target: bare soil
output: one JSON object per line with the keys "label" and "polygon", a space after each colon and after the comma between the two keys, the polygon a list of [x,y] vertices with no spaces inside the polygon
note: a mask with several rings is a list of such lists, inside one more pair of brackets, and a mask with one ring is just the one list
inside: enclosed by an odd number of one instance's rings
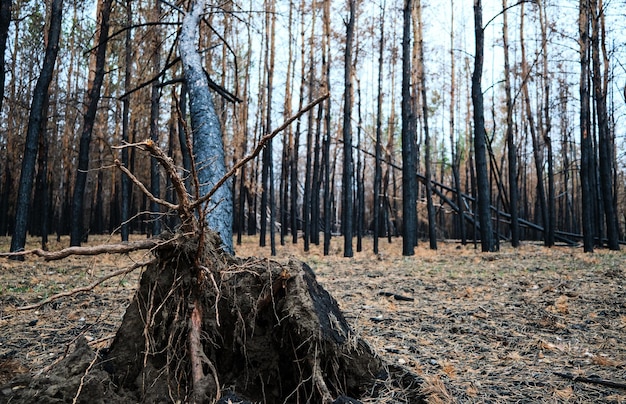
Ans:
{"label": "bare soil", "polygon": [[[284,262],[291,258],[301,259],[312,267],[320,283],[334,296],[354,330],[383,358],[416,372],[425,380],[422,390],[431,402],[617,403],[626,402],[626,373],[626,291],[624,287],[626,253],[601,250],[593,254],[584,254],[581,248],[559,247],[548,249],[529,243],[516,250],[504,245],[498,253],[482,254],[471,245],[462,246],[457,243],[441,243],[438,252],[419,246],[414,257],[401,257],[399,239],[390,244],[381,239],[381,254],[371,254],[371,239],[364,240],[365,252],[355,254],[355,258],[342,258],[341,240],[335,239],[331,256],[325,258],[316,245],[307,253],[301,253],[302,245],[279,246],[276,260]],[[42,372],[69,352],[73,342],[83,335],[93,348],[104,348],[110,344],[138,282],[139,270],[128,276],[110,280],[93,290],[60,299],[34,310],[16,311],[16,307],[36,302],[53,294],[87,285],[102,276],[146,259],[143,252],[123,256],[73,257],[57,262],[47,262],[30,256],[25,262],[0,260],[0,386],[19,374]],[[238,256],[269,256],[269,250],[256,247],[257,239],[248,238],[237,249]],[[567,379],[554,372],[590,379],[593,383]],[[9,239],[0,239],[0,251],[7,251]],[[616,382],[616,387],[599,384],[600,379]],[[395,402],[392,394],[375,402]],[[62,240],[53,250],[67,246],[67,240]],[[106,242],[105,238],[97,238],[91,244]]]}

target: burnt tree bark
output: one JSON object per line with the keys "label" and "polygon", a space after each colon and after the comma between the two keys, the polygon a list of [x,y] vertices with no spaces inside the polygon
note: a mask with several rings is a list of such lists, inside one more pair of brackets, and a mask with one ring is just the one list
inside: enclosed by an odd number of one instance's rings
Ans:
{"label": "burnt tree bark", "polygon": [[414,255],[414,249],[417,244],[417,181],[415,176],[417,172],[417,152],[415,119],[411,86],[411,44],[412,0],[404,0],[403,11],[402,63],[402,99],[401,108],[402,120],[401,124],[402,128],[402,197],[403,201],[402,205],[403,213],[402,223],[403,235],[403,255],[407,256]]}
{"label": "burnt tree bark", "polygon": [[593,182],[592,177],[594,175],[593,158],[593,148],[591,126],[590,97],[589,81],[590,77],[589,64],[590,42],[589,31],[590,9],[589,0],[579,0],[579,33],[580,65],[581,69],[580,76],[579,90],[581,102],[580,121],[580,136],[581,160],[580,175],[582,196],[581,200],[582,206],[582,215],[583,243],[585,252],[593,252],[594,247],[593,202],[595,192],[592,186]]}
{"label": "burnt tree bark", "polygon": [[474,0],[475,45],[476,53],[474,61],[474,68],[472,76],[472,85],[471,89],[472,101],[474,109],[474,146],[478,211],[480,226],[481,248],[482,252],[491,252],[496,250],[492,228],[490,209],[491,200],[486,153],[486,138],[484,118],[484,105],[481,82],[484,57],[484,29],[482,25],[482,0]]}
{"label": "burnt tree bark", "polygon": [[43,122],[47,117],[48,90],[53,76],[55,63],[59,48],[59,41],[61,30],[63,0],[54,0],[51,5],[48,38],[44,60],[41,72],[35,86],[29,117],[17,198],[15,221],[10,251],[18,251],[24,249],[28,224],[30,203],[34,177],[39,137],[46,135],[42,133]]}
{"label": "burnt tree bark", "polygon": [[349,15],[346,27],[346,43],[344,57],[344,82],[345,88],[344,95],[343,136],[344,150],[343,157],[342,194],[342,226],[344,237],[344,257],[353,257],[353,247],[352,243],[353,233],[353,163],[352,140],[352,100],[353,96],[352,81],[352,51],[354,35],[356,0],[349,0]]}
{"label": "burnt tree bark", "polygon": [[108,40],[109,22],[111,12],[112,0],[102,0],[98,4],[98,25],[97,44],[90,62],[90,74],[87,95],[86,108],[84,112],[79,148],[78,162],[72,204],[70,239],[70,245],[79,247],[85,236],[83,225],[84,219],[84,197],[89,165],[89,152],[93,129],[95,121],[98,103],[100,98],[100,92],[105,72],[104,71],[107,44]]}

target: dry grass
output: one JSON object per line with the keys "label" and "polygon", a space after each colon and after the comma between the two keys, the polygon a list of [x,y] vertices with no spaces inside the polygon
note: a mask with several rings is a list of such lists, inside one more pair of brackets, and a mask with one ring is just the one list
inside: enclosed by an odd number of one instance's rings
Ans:
{"label": "dry grass", "polygon": [[[461,246],[455,243],[441,243],[438,252],[419,246],[414,257],[402,257],[400,240],[390,244],[381,239],[381,254],[371,254],[371,239],[363,240],[367,252],[356,253],[353,258],[342,258],[342,239],[334,239],[329,257],[323,256],[321,248],[313,245],[310,252],[302,253],[302,244],[279,246],[276,259],[300,258],[312,266],[322,284],[334,295],[356,332],[366,339],[380,355],[421,375],[425,381],[423,389],[433,403],[462,402],[478,403],[535,402],[555,403],[626,402],[626,390],[569,381],[554,375],[554,371],[584,376],[594,376],[626,383],[626,295],[624,280],[626,252],[599,251],[591,255],[568,247],[544,248],[530,243],[516,250],[504,246],[499,253],[483,254],[471,246]],[[57,292],[90,283],[97,277],[146,258],[133,255],[129,256],[74,257],[51,264],[31,257],[22,263],[5,260],[0,263],[0,378],[27,369],[38,370],[53,362],[79,334],[103,345],[113,335],[136,283],[138,274],[125,279],[110,280],[90,294],[82,294],[50,304],[36,311],[16,312],[10,308],[35,301]],[[248,238],[236,251],[241,256],[269,256],[269,248],[259,249],[257,239]],[[378,293],[388,292],[415,299],[403,302]],[[0,239],[0,251],[8,251],[8,239]],[[57,250],[66,245],[67,239],[50,247]],[[9,364],[14,364],[13,372],[2,370]],[[107,241],[99,237],[95,242]]]}

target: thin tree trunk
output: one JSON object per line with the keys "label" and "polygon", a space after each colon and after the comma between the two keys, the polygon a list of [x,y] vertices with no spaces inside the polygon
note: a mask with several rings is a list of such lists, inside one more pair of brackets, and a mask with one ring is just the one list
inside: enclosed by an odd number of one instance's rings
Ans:
{"label": "thin tree trunk", "polygon": [[422,9],[421,0],[417,0],[416,8],[418,33],[416,39],[418,43],[418,50],[419,56],[417,60],[417,64],[418,80],[420,84],[422,100],[422,108],[425,149],[425,174],[426,180],[425,184],[428,216],[428,224],[430,249],[437,250],[436,218],[435,211],[432,199],[431,168],[431,147],[430,134],[428,120],[428,102],[426,86],[424,59],[422,16]]}
{"label": "thin tree trunk", "polygon": [[0,0],[0,113],[2,112],[3,100],[4,100],[5,78],[6,69],[5,66],[5,58],[6,46],[11,18],[11,12],[12,0]]}
{"label": "thin tree trunk", "polygon": [[483,252],[490,252],[495,251],[495,246],[491,220],[490,209],[491,202],[486,153],[486,138],[484,118],[484,107],[482,89],[481,83],[484,58],[484,29],[482,26],[482,0],[474,0],[475,44],[476,53],[474,61],[474,70],[472,76],[472,100],[474,108],[474,148],[476,171],[476,180],[478,211],[480,226],[481,248]]}
{"label": "thin tree trunk", "polygon": [[[150,122],[149,126],[150,132],[150,138],[155,144],[160,145],[159,136],[160,94],[159,81],[155,81],[151,87],[150,106]],[[150,157],[150,191],[155,197],[160,198],[161,192],[161,180],[159,164],[155,157]],[[161,54],[160,50],[161,44],[161,37],[159,27],[153,27],[153,71],[155,75],[159,73],[161,69]],[[150,201],[150,207],[151,215],[150,232],[153,237],[160,234],[162,225],[161,220],[160,205],[154,201]],[[156,20],[159,20],[161,13],[161,1],[155,1],[155,12]]]}
{"label": "thin tree trunk", "polygon": [[[325,105],[325,115],[323,149],[324,162],[323,166],[324,178],[324,241],[323,252],[327,256],[330,252],[330,244],[332,236],[331,226],[332,208],[331,160],[330,156],[331,130],[331,103],[329,98]],[[330,1],[324,2],[323,19],[323,37],[322,66],[324,78],[324,82],[327,90],[330,94],[331,89],[330,72],[331,63],[330,54],[330,42],[331,38],[330,19]]]}
{"label": "thin tree trunk", "polygon": [[104,69],[109,27],[109,19],[111,11],[112,0],[101,0],[98,7],[98,23],[97,46],[90,62],[90,76],[87,93],[86,109],[84,113],[82,130],[80,140],[78,162],[73,196],[70,238],[70,246],[79,246],[85,237],[83,226],[84,216],[84,198],[89,165],[89,152],[91,139],[104,75]]}
{"label": "thin tree trunk", "polygon": [[381,163],[382,153],[382,129],[383,81],[382,82],[383,74],[384,38],[385,2],[383,2],[380,18],[380,29],[378,65],[377,92],[378,90],[377,101],[376,124],[375,159],[375,169],[373,191],[373,250],[374,254],[379,254],[379,238],[381,234],[381,228],[380,224],[381,214],[381,201],[380,197],[381,193],[382,169]]}
{"label": "thin tree trunk", "polygon": [[507,146],[508,168],[509,202],[509,213],[511,217],[510,232],[511,230],[511,245],[514,247],[519,247],[520,241],[520,232],[518,216],[518,195],[517,172],[517,150],[514,137],[513,116],[513,101],[511,93],[511,87],[509,53],[507,0],[502,0],[503,14],[503,35],[504,57],[505,90],[506,102],[506,140]]}
{"label": "thin tree trunk", "polygon": [[346,41],[344,57],[344,81],[345,85],[344,100],[343,129],[343,165],[342,188],[342,226],[344,237],[344,257],[353,257],[353,247],[352,243],[353,233],[353,164],[352,141],[352,128],[351,124],[352,116],[352,98],[353,94],[352,85],[352,71],[353,63],[352,52],[354,33],[356,0],[349,0],[349,15],[346,27]]}
{"label": "thin tree trunk", "polygon": [[415,122],[413,103],[413,98],[411,94],[411,44],[412,0],[404,0],[403,11],[402,63],[402,158],[403,164],[402,181],[403,221],[402,225],[403,231],[403,255],[408,256],[414,255],[414,249],[417,244],[417,181],[415,176],[417,172],[417,160]]}
{"label": "thin tree trunk", "polygon": [[49,87],[53,76],[55,63],[59,48],[59,41],[61,30],[63,0],[54,0],[51,5],[50,12],[48,39],[42,70],[36,84],[31,105],[20,177],[17,199],[15,222],[10,251],[19,251],[24,249],[28,224],[30,203],[39,137],[45,135],[41,133],[42,123],[47,117],[47,111],[43,108],[47,105]]}
{"label": "thin tree trunk", "polygon": [[583,243],[585,252],[593,252],[594,247],[593,202],[594,195],[591,177],[594,172],[592,161],[592,139],[591,124],[589,78],[590,77],[589,66],[589,55],[590,45],[589,32],[590,0],[579,0],[579,31],[580,65],[581,68],[579,88],[581,104],[580,116],[581,144],[581,165],[580,172],[582,196],[581,200],[582,212]]}
{"label": "thin tree trunk", "polygon": [[[121,175],[121,240],[125,242],[129,241],[130,229],[130,225],[128,222],[130,218],[131,200],[131,188],[129,176]],[[131,89],[132,67],[132,44],[131,29],[127,29],[125,33],[124,52],[125,65],[124,80],[124,91],[127,95]],[[130,94],[122,99],[122,141],[127,144],[129,140],[130,102]],[[126,26],[130,27],[132,23],[132,0],[126,0]],[[129,168],[129,152],[128,148],[122,148],[121,152],[122,166]]]}

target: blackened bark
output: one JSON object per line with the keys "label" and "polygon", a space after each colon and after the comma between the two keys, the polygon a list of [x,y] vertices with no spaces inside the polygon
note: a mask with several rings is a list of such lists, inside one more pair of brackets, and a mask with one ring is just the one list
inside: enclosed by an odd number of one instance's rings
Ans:
{"label": "blackened bark", "polygon": [[6,46],[11,18],[11,10],[12,0],[0,0],[0,112],[2,111],[5,83],[5,61],[4,57],[6,50]]}
{"label": "blackened bark", "polygon": [[426,179],[425,184],[427,204],[429,241],[430,249],[437,250],[436,220],[435,211],[432,198],[431,167],[431,153],[430,134],[428,122],[428,115],[429,113],[425,74],[423,40],[422,17],[422,9],[421,0],[417,0],[416,11],[417,11],[418,39],[417,37],[419,58],[417,58],[418,68],[417,68],[420,85],[422,101],[423,127],[425,138],[424,137],[425,149],[425,175]]}
{"label": "blackened bark", "polygon": [[[209,88],[207,77],[203,69],[200,55],[197,49],[197,45],[199,38],[199,23],[206,4],[206,0],[201,0],[192,3],[190,10],[184,18],[179,39],[179,49],[190,101],[191,125],[193,133],[193,149],[198,169],[198,179],[200,184],[199,195],[206,195],[226,173],[224,150],[220,123]],[[218,233],[222,240],[224,249],[231,254],[234,252],[232,235],[233,205],[230,181],[226,181],[215,193],[208,204],[208,213],[206,220],[209,228]]]}
{"label": "blackened bark", "polygon": [[472,76],[472,100],[474,108],[474,147],[476,171],[477,201],[480,226],[481,248],[483,252],[488,252],[495,251],[495,246],[490,213],[490,190],[486,154],[486,138],[484,118],[484,104],[481,83],[484,58],[484,29],[482,26],[482,0],[474,0],[475,45],[476,53],[474,61],[474,70]]}
{"label": "blackened bark", "polygon": [[614,161],[613,154],[613,143],[609,126],[607,106],[608,67],[605,63],[605,71],[601,73],[601,58],[600,41],[605,39],[600,30],[600,20],[602,11],[598,5],[598,0],[591,0],[592,10],[592,33],[591,37],[592,59],[592,80],[596,110],[598,128],[599,176],[599,184],[604,210],[608,247],[612,250],[619,250],[619,238],[618,221],[614,206],[612,161]]}
{"label": "blackened bark", "polygon": [[[130,227],[128,222],[130,218],[130,195],[131,191],[130,184],[130,179],[125,175],[121,175],[121,241],[129,241]],[[125,46],[124,50],[125,66],[124,91],[128,94],[131,89],[132,65],[132,55],[131,30],[127,29],[125,35]],[[125,96],[122,101],[122,141],[128,144],[129,140],[130,97],[130,96]],[[126,26],[130,27],[132,23],[132,4],[131,0],[126,0]],[[128,148],[121,149],[122,165],[129,168],[129,152]]]}
{"label": "blackened bark", "polygon": [[590,75],[589,68],[589,52],[590,48],[589,27],[589,17],[590,11],[589,0],[579,0],[579,39],[581,72],[580,77],[579,90],[581,102],[580,120],[581,140],[581,164],[580,173],[582,196],[581,200],[582,204],[582,213],[583,243],[585,252],[593,252],[594,247],[593,204],[594,195],[591,178],[594,174],[594,169],[592,163],[592,154],[593,150],[591,126],[590,101],[589,79]]}
{"label": "blackened bark", "polygon": [[403,233],[403,255],[407,256],[414,255],[414,248],[417,243],[417,181],[416,177],[417,169],[416,131],[414,119],[413,104],[411,93],[411,32],[412,0],[404,0],[403,17],[402,62],[402,101],[401,105],[402,117],[402,171],[403,221],[402,225]]}
{"label": "blackened bark", "polygon": [[508,169],[509,201],[509,212],[511,216],[511,222],[510,226],[511,236],[511,245],[518,248],[520,241],[520,232],[518,216],[518,195],[517,172],[517,151],[514,137],[513,122],[513,103],[511,91],[509,52],[507,8],[507,0],[502,0],[503,14],[503,35],[504,57],[505,90],[506,102],[506,137],[507,147]]}
{"label": "blackened bark", "polygon": [[86,109],[84,113],[83,125],[80,139],[78,161],[72,204],[72,210],[70,240],[70,246],[79,246],[85,236],[83,227],[84,215],[84,197],[89,165],[89,151],[101,88],[104,76],[104,69],[112,0],[102,0],[99,7],[99,30],[95,58],[93,67],[90,71],[89,87],[87,93]]}
{"label": "blackened bark", "polygon": [[50,12],[50,20],[47,45],[41,73],[36,84],[31,105],[21,172],[16,205],[15,224],[10,251],[18,251],[24,249],[28,224],[30,203],[38,144],[38,140],[41,135],[42,121],[47,117],[47,112],[44,108],[47,102],[48,90],[53,76],[55,63],[59,48],[59,41],[61,30],[63,0],[53,0]]}
{"label": "blackened bark", "polygon": [[383,94],[382,87],[383,67],[384,45],[384,31],[385,9],[383,5],[380,18],[380,31],[378,63],[378,73],[377,84],[378,90],[377,101],[376,124],[375,159],[375,165],[373,199],[373,251],[375,255],[379,253],[378,243],[381,232],[381,200],[380,196],[381,192],[382,172],[381,160],[382,158],[382,114]]}
{"label": "blackened bark", "polygon": [[[159,125],[160,103],[160,90],[159,81],[157,81],[151,86],[150,109],[150,138],[155,144],[159,145]],[[150,159],[150,191],[155,197],[160,198],[161,194],[160,183],[161,183],[160,174],[160,169],[158,161],[152,156]],[[154,201],[150,201],[150,207],[151,215],[150,232],[153,237],[161,233],[161,222],[160,205]],[[155,26],[154,33],[154,54],[153,67],[154,71],[158,73],[161,69],[160,40],[159,29]],[[155,2],[157,19],[161,13],[160,3],[160,1]]]}
{"label": "blackened bark", "polygon": [[344,81],[345,85],[344,100],[343,131],[343,165],[342,188],[342,227],[344,235],[344,257],[353,257],[353,251],[352,241],[353,235],[353,170],[352,133],[351,125],[352,113],[352,50],[354,34],[355,14],[355,0],[349,0],[349,18],[346,27],[346,43],[344,57]]}

